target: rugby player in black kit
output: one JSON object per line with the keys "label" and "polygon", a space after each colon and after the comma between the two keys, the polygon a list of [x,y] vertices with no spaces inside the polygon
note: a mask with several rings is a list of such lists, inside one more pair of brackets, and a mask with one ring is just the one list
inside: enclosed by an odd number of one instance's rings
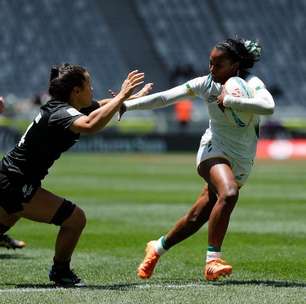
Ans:
{"label": "rugby player in black kit", "polygon": [[79,277],[71,270],[70,265],[71,256],[86,222],[84,211],[73,203],[42,188],[40,183],[48,173],[48,170],[64,151],[68,150],[78,139],[81,133],[93,133],[102,129],[110,120],[126,99],[147,94],[151,88],[151,84],[147,84],[138,94],[131,96],[134,89],[143,83],[144,75],[136,70],[129,73],[122,85],[119,93],[111,99],[105,99],[96,102],[92,100],[92,90],[90,76],[87,70],[78,65],[64,64],[51,69],[49,85],[49,93],[52,99],[41,107],[40,113],[34,119],[14,149],[5,155],[0,164],[0,233],[5,233],[22,217],[39,222],[54,224],[60,226],[56,241],[52,268],[49,273],[49,279],[59,286],[79,286],[83,284]]}

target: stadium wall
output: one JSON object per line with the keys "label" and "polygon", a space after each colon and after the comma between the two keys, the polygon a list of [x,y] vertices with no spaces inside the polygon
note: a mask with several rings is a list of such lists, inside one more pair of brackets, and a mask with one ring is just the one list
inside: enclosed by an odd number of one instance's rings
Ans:
{"label": "stadium wall", "polygon": [[[200,137],[198,134],[169,134],[164,135],[158,134],[141,135],[137,134],[115,134],[110,132],[108,133],[102,133],[92,136],[82,136],[80,141],[70,150],[74,152],[98,152],[102,153],[117,152],[123,152],[130,153],[134,152],[151,153],[182,152],[196,152],[198,148]],[[257,150],[257,159],[276,159],[280,160],[289,159],[306,159],[306,139],[278,140],[271,140],[263,139],[258,141]],[[22,135],[18,131],[5,127],[0,127],[0,151],[6,152],[13,148]]]}

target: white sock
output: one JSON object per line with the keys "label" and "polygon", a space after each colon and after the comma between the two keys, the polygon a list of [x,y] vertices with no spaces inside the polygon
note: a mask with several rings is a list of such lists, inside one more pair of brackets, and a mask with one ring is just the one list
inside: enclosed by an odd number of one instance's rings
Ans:
{"label": "white sock", "polygon": [[165,249],[164,248],[162,245],[162,241],[164,237],[163,236],[158,239],[159,240],[154,241],[154,247],[159,256],[163,255],[163,254],[168,251]]}
{"label": "white sock", "polygon": [[209,261],[217,259],[221,258],[221,252],[207,251],[206,254],[206,263],[211,262]]}

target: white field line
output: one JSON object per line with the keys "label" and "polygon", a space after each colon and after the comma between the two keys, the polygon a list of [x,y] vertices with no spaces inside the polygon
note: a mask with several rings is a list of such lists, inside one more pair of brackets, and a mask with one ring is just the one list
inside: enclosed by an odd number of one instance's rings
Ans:
{"label": "white field line", "polygon": [[[193,288],[197,287],[198,289],[199,287],[206,288],[211,286],[209,285],[190,283],[186,283],[188,284],[145,284],[133,285],[132,283],[130,287],[127,286],[119,287],[118,288],[118,290],[122,289],[148,289],[153,288],[172,289]],[[67,291],[78,290],[82,289],[87,290],[95,289],[95,287],[91,287],[91,285],[86,286],[88,287],[63,288],[58,288],[60,287],[55,288],[49,287],[51,288],[43,288],[39,287],[37,288],[33,287],[25,288],[16,288],[0,289],[0,294],[9,293],[16,293],[39,292],[53,292],[67,290]],[[109,287],[105,285],[101,285],[100,289],[98,285],[97,287],[96,285],[97,289],[104,290],[117,290],[114,286],[110,285]]]}

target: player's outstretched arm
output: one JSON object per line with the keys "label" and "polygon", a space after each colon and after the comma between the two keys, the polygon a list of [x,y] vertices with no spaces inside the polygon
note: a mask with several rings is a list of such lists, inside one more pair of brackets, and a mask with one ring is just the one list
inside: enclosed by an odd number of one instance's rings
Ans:
{"label": "player's outstretched arm", "polygon": [[192,96],[189,87],[185,84],[183,84],[168,90],[156,93],[146,96],[127,101],[123,103],[119,111],[118,121],[126,111],[137,110],[155,109],[168,106],[178,101],[183,98]]}
{"label": "player's outstretched arm", "polygon": [[110,121],[113,116],[119,109],[123,102],[129,98],[132,94],[135,88],[143,84],[144,80],[144,73],[143,73],[136,70],[129,73],[127,77],[122,84],[120,92],[113,98],[107,102],[102,106],[96,110],[92,112],[87,116],[83,116],[75,120],[70,127],[71,130],[76,133],[95,133],[101,129]]}
{"label": "player's outstretched arm", "polygon": [[[153,87],[153,83],[148,83],[143,86],[143,87],[140,91],[130,96],[128,99],[129,100],[142,97],[148,95],[152,89]],[[118,93],[116,93],[110,89],[109,88],[109,93],[111,94],[113,98],[108,98],[100,100],[98,102],[100,106],[100,107],[105,105],[113,99],[117,94]]]}

